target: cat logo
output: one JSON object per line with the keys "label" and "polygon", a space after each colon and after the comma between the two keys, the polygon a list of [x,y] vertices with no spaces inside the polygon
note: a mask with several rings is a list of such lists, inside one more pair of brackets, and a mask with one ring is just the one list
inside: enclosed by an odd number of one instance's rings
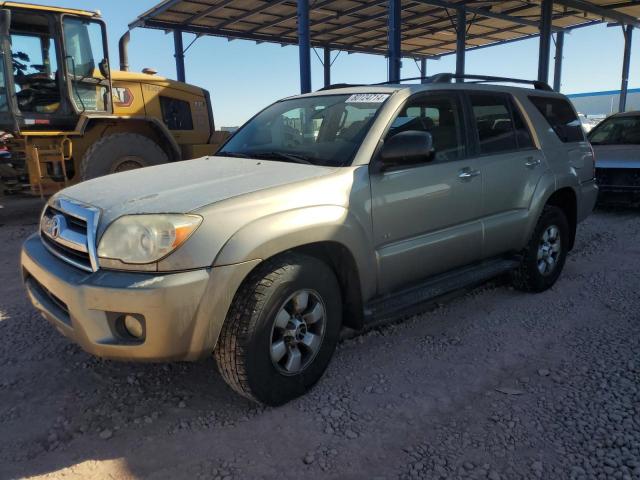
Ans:
{"label": "cat logo", "polygon": [[134,98],[132,93],[129,88],[123,87],[114,87],[113,90],[113,99],[115,107],[125,107],[123,108],[129,107],[132,105]]}

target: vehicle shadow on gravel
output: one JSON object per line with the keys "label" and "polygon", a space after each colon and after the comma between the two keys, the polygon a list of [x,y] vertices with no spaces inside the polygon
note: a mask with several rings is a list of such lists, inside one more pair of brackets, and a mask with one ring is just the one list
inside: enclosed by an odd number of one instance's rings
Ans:
{"label": "vehicle shadow on gravel", "polygon": [[89,355],[63,337],[30,306],[20,280],[19,259],[20,244],[36,230],[38,203],[27,198],[28,209],[1,216],[0,244],[0,478],[19,478],[53,472],[90,460],[124,459],[120,477],[133,474],[134,469],[128,459],[131,449],[147,444],[150,450],[158,449],[170,455],[179,439],[206,430],[212,431],[232,427],[257,415],[265,409],[242,398],[230,390],[216,371],[213,358],[194,363],[140,364],[101,360]]}
{"label": "vehicle shadow on gravel", "polygon": [[229,389],[216,371],[215,363],[212,358],[195,363],[141,364],[114,362],[94,358],[63,338],[37,314],[21,314],[10,307],[7,312],[3,309],[0,324],[0,351],[5,352],[0,363],[0,423],[2,430],[0,445],[0,478],[19,478],[54,472],[88,460],[124,459],[124,469],[136,475],[127,457],[131,448],[147,443],[150,450],[172,451],[178,439],[203,431],[232,427],[257,415],[264,409],[240,397]]}

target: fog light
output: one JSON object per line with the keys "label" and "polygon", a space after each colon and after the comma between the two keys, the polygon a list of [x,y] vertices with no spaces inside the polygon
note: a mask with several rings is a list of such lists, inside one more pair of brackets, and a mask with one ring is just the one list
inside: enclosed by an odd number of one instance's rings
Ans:
{"label": "fog light", "polygon": [[141,339],[144,334],[144,330],[142,322],[139,319],[132,315],[126,315],[124,319],[124,326],[128,334],[137,339]]}

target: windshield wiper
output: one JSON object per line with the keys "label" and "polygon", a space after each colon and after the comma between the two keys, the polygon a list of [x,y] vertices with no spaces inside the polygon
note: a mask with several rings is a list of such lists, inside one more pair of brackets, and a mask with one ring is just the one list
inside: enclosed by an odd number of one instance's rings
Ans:
{"label": "windshield wiper", "polygon": [[217,155],[216,156],[228,157],[243,158],[250,158],[250,155],[244,153],[238,152],[219,152],[215,154]]}
{"label": "windshield wiper", "polygon": [[254,158],[264,159],[279,160],[289,161],[297,163],[312,165],[314,164],[307,158],[303,155],[288,153],[277,151],[270,151],[268,152],[259,152],[251,153],[250,156]]}

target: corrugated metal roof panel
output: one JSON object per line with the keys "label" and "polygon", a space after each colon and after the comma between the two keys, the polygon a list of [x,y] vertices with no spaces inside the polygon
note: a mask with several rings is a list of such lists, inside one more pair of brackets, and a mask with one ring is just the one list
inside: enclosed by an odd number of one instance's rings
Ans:
{"label": "corrugated metal roof panel", "polygon": [[[192,33],[283,44],[297,44],[297,2],[293,0],[165,0],[142,15],[129,26],[170,30],[177,29]],[[358,52],[387,54],[387,0],[316,0],[310,4],[311,44],[315,46]],[[460,4],[457,0],[404,0],[402,12],[402,39],[403,55],[416,58],[445,55],[455,52],[456,44],[455,8]],[[540,17],[540,6],[528,0],[517,0],[500,2],[480,0],[467,3],[468,47],[490,45],[538,34],[537,23]],[[603,21],[615,21],[622,14],[628,15],[627,20],[637,21],[640,16],[640,2],[632,0],[623,1],[607,0],[557,0],[554,4],[553,25],[556,29],[573,28]],[[598,13],[607,14],[609,20],[586,10],[601,9]]]}

